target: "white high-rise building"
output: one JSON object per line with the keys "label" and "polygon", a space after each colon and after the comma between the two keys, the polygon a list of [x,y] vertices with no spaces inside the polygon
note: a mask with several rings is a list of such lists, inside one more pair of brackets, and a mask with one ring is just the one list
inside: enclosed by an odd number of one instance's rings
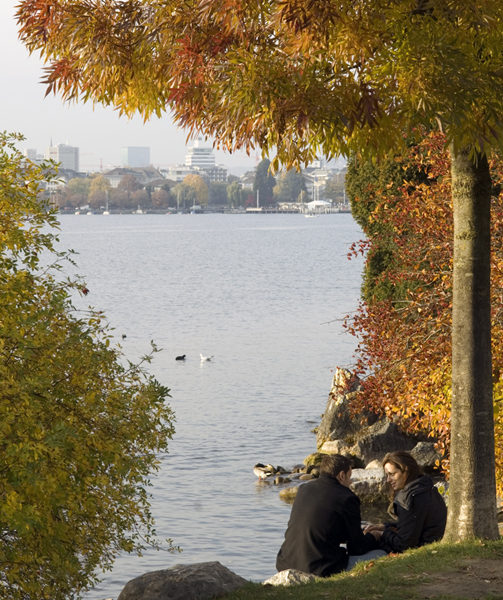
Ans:
{"label": "white high-rise building", "polygon": [[185,165],[188,167],[196,167],[200,169],[206,169],[215,167],[215,157],[213,153],[213,148],[209,147],[203,147],[203,143],[202,139],[199,139],[194,142],[194,146],[187,149],[187,153],[185,159]]}
{"label": "white high-rise building", "polygon": [[122,167],[138,168],[149,167],[151,163],[150,162],[150,147],[121,147],[121,161]]}
{"label": "white high-rise building", "polygon": [[58,163],[61,163],[61,168],[68,169],[78,172],[79,170],[79,148],[71,146],[67,144],[58,144],[55,146],[51,146],[46,150],[45,159],[47,160],[51,159]]}

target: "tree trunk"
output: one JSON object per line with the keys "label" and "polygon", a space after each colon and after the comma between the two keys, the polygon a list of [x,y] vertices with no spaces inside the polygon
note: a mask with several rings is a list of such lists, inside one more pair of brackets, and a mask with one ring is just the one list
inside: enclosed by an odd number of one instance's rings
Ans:
{"label": "tree trunk", "polygon": [[491,347],[490,262],[490,220],[491,180],[487,158],[479,155],[476,163],[469,159],[469,152],[465,149],[460,151],[451,150],[452,189],[454,220],[453,309],[452,326],[452,396],[449,510],[445,539],[452,542],[473,537],[495,539],[499,537],[496,513],[496,502]]}

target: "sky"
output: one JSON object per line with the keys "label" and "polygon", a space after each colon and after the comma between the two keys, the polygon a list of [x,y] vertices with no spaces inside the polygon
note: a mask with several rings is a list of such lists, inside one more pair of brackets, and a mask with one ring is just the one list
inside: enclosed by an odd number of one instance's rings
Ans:
{"label": "sky", "polygon": [[[16,23],[14,19],[15,7],[20,0],[0,0],[0,54],[2,58],[0,104],[0,131],[23,134],[27,139],[19,144],[19,150],[34,149],[43,155],[50,144],[66,143],[80,148],[80,167],[82,171],[104,170],[108,167],[121,166],[121,148],[127,146],[150,146],[150,158],[153,165],[160,168],[185,162],[186,149],[194,143],[187,140],[187,133],[177,127],[168,114],[159,119],[155,117],[145,124],[140,117],[128,118],[119,116],[113,108],[100,105],[65,103],[59,97],[52,94],[45,98],[45,86],[39,82],[43,75],[43,61],[36,55],[30,55],[18,38]],[[222,164],[236,174],[253,169],[261,158],[259,151],[248,157],[244,151],[231,154],[215,149],[216,164]],[[342,167],[346,162],[341,160],[332,165]],[[212,146],[212,139],[203,145]]]}

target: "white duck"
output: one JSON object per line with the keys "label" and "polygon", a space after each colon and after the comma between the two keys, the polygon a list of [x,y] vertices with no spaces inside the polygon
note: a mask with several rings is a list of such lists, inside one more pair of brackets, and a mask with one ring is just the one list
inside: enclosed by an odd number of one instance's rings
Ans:
{"label": "white duck", "polygon": [[209,357],[204,356],[201,354],[200,353],[201,361],[202,362],[207,361],[211,361],[211,359],[215,356],[211,355],[213,356],[207,356]]}

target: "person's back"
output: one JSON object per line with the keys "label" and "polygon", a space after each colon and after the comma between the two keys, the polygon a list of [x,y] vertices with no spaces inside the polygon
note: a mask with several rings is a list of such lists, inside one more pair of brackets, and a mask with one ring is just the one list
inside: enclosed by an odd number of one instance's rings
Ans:
{"label": "person's back", "polygon": [[[278,554],[276,564],[277,570],[295,569],[320,576],[328,576],[346,569],[348,562],[348,553],[352,555],[362,555],[378,547],[375,537],[370,534],[364,535],[361,529],[360,500],[349,488],[351,473],[351,462],[345,457],[332,455],[323,459],[326,467],[325,472],[323,462],[320,478],[300,486],[292,510],[284,542]],[[343,481],[328,472],[331,464],[336,474],[338,469],[344,473]],[[347,549],[340,544],[347,544]]]}

